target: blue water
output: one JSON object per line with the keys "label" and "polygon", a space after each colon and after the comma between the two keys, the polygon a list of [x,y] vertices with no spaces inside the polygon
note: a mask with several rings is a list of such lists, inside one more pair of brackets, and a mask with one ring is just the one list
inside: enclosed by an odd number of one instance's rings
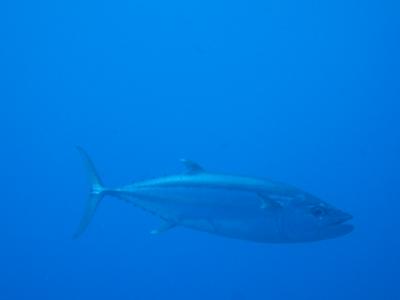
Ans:
{"label": "blue water", "polygon": [[[347,0],[329,1],[291,0],[269,1],[146,1],[142,0],[92,1],[4,1],[0,5],[0,167],[1,196],[0,223],[0,299],[77,299],[225,299],[229,300],[266,299],[400,299],[400,216],[400,16],[400,6],[397,1]],[[285,245],[260,244],[224,238],[178,227],[157,237],[148,233],[160,224],[156,218],[113,198],[104,199],[88,231],[78,240],[71,239],[81,217],[88,189],[85,171],[74,145],[81,145],[91,154],[105,182],[112,186],[183,171],[178,159],[185,157],[196,160],[208,170],[270,178],[297,186],[354,215],[355,231],[346,237],[307,244]]]}

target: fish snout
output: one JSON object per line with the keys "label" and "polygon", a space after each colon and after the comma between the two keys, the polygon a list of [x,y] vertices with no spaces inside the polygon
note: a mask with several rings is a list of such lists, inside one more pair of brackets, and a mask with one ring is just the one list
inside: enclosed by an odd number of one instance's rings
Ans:
{"label": "fish snout", "polygon": [[341,211],[336,211],[334,215],[332,216],[332,220],[331,225],[339,225],[347,222],[353,219],[353,217],[351,214]]}

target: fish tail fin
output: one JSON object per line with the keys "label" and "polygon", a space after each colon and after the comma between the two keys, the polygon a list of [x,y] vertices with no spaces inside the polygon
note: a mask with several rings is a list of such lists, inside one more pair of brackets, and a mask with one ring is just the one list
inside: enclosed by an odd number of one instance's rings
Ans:
{"label": "fish tail fin", "polygon": [[91,159],[85,150],[78,146],[76,148],[81,155],[87,170],[89,180],[91,185],[89,197],[88,197],[82,218],[78,227],[74,235],[74,238],[79,238],[86,229],[91,221],[100,202],[107,192],[107,190],[104,186],[101,180]]}

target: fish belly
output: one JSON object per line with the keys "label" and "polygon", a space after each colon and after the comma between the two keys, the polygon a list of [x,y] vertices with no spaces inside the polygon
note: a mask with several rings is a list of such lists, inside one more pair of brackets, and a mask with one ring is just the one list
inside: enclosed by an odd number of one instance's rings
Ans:
{"label": "fish belly", "polygon": [[136,205],[164,219],[186,227],[219,235],[235,238],[265,242],[276,242],[281,238],[280,213],[276,208],[262,208],[262,199],[254,192],[236,190],[232,189],[210,188],[176,187],[164,187],[160,188],[150,188],[140,189],[132,193],[132,201]]}

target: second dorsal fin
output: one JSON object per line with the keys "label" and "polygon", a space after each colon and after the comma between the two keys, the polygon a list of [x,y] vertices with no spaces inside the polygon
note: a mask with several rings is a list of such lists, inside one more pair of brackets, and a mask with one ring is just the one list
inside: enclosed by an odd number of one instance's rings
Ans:
{"label": "second dorsal fin", "polygon": [[190,174],[194,174],[204,172],[204,169],[197,163],[191,160],[185,159],[180,159],[181,163],[183,164],[186,169],[186,173]]}

